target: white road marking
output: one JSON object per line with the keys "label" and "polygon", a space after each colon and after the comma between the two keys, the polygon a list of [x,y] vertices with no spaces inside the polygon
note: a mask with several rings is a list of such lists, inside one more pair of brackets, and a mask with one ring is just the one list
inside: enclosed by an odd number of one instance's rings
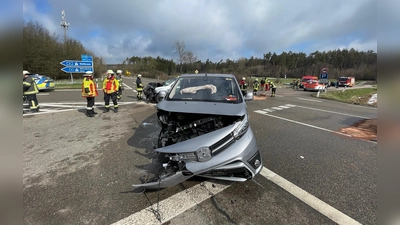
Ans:
{"label": "white road marking", "polygon": [[[226,189],[231,185],[228,183],[214,183],[209,181],[205,181],[190,188],[182,191],[170,197],[152,205],[114,223],[112,225],[146,224],[162,224],[176,217],[195,206]],[[360,224],[360,223],[307,192],[285,179],[281,177],[264,166],[259,174],[282,188],[294,196],[313,208],[333,221],[340,224]],[[157,204],[160,215],[160,222],[152,211],[157,210]]]}
{"label": "white road marking", "polygon": [[70,111],[74,110],[76,109],[67,109],[63,110],[51,111],[43,111],[41,108],[40,111],[35,113],[22,114],[24,115],[22,116],[27,116],[38,115],[42,114],[55,113]]}
{"label": "white road marking", "polygon": [[113,225],[138,224],[161,224],[166,222],[195,206],[224,190],[231,185],[227,182],[222,182],[222,184],[214,183],[206,181],[202,183],[182,191],[162,201],[160,201],[158,205],[161,218],[159,222],[152,211],[157,209],[157,203],[154,203],[153,205],[133,214],[113,224]]}
{"label": "white road marking", "polygon": [[262,114],[267,114],[268,112],[261,110],[256,110],[258,111],[254,111],[254,112]]}
{"label": "white road marking", "polygon": [[336,114],[348,116],[361,118],[366,119],[371,119],[367,117],[360,116],[349,114],[337,112],[333,111],[325,110],[314,108],[302,106],[296,105],[296,107],[304,108],[306,109],[310,109],[312,110],[326,112]]}
{"label": "white road marking", "polygon": [[277,107],[271,107],[271,109],[276,110],[283,110],[283,108]]}
{"label": "white road marking", "polygon": [[268,108],[267,109],[263,109],[263,111],[269,112],[273,112],[276,111]]}
{"label": "white road marking", "polygon": [[264,167],[260,174],[279,186],[294,196],[313,208],[333,221],[339,224],[353,225],[358,224],[362,224],[348,216],[324,202],[302,189],[268,169]]}
{"label": "white road marking", "polygon": [[42,96],[49,95],[49,93],[37,93],[39,94],[35,94],[38,95]]}
{"label": "white road marking", "polygon": [[131,89],[133,92],[137,93],[136,89],[135,91],[134,88],[131,87],[124,83],[124,85]]}
{"label": "white road marking", "polygon": [[310,99],[303,98],[299,98],[297,99],[303,100],[317,102],[322,102],[322,101]]}

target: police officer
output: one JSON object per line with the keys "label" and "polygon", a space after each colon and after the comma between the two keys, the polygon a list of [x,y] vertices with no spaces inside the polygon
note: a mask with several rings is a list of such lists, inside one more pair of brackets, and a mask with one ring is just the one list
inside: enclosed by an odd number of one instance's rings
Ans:
{"label": "police officer", "polygon": [[24,70],[23,73],[23,95],[26,96],[27,100],[29,103],[30,111],[33,112],[38,112],[39,110],[39,104],[36,95],[39,91],[36,83],[34,79],[30,76],[28,75],[30,74],[28,71]]}
{"label": "police officer", "polygon": [[109,112],[110,108],[109,102],[110,104],[110,98],[113,102],[114,106],[114,113],[117,113],[118,111],[118,104],[117,99],[119,84],[117,79],[115,79],[114,73],[112,70],[108,70],[106,79],[104,79],[103,83],[103,87],[105,106],[105,110],[102,112],[105,113]]}
{"label": "police officer", "polygon": [[119,86],[117,98],[118,101],[122,101],[122,96],[123,86],[122,81],[123,83],[122,78],[122,70],[117,70],[117,74],[116,79],[118,80],[119,84]]}
{"label": "police officer", "polygon": [[276,90],[276,86],[271,80],[269,87],[270,85],[271,91],[271,97],[275,97]]}
{"label": "police officer", "polygon": [[142,99],[142,95],[141,97],[143,90],[143,84],[141,80],[141,74],[138,74],[136,81],[137,88],[136,86],[137,93],[137,97],[139,100]]}
{"label": "police officer", "polygon": [[95,114],[98,114],[94,111],[95,97],[98,96],[98,92],[96,86],[96,85],[93,80],[93,72],[89,71],[84,74],[84,78],[82,82],[82,97],[86,98],[87,102],[86,115],[88,117],[94,117]]}

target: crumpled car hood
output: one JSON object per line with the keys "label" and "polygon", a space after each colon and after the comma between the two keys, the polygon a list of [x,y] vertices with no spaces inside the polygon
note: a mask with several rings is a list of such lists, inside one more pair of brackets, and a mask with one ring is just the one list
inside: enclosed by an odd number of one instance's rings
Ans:
{"label": "crumpled car hood", "polygon": [[[200,136],[192,139],[177,143],[176,144],[167,146],[163,148],[159,148],[155,149],[155,151],[163,153],[182,153],[193,152],[199,148],[202,147],[209,146],[210,146],[217,142],[230,133],[233,132],[234,128],[234,124],[233,124],[226,127],[220,129]],[[194,145],[194,143],[199,143],[199,145]],[[201,146],[200,145],[201,142]]]}
{"label": "crumpled car hood", "polygon": [[234,104],[229,103],[207,102],[183,101],[161,101],[157,106],[158,109],[170,112],[190,113],[203,114],[221,115],[230,116],[242,116],[246,114],[246,107],[243,106],[244,103]]}

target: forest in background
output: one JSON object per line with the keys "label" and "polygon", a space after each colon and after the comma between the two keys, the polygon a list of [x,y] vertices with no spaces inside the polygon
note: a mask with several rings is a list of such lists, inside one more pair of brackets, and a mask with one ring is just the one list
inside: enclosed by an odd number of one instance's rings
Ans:
{"label": "forest in background", "polygon": [[[82,54],[93,55],[95,75],[99,77],[108,69],[128,71],[134,75],[139,73],[146,77],[153,78],[165,78],[186,73],[193,73],[197,70],[201,73],[229,73],[238,76],[269,77],[282,78],[286,76],[292,78],[300,78],[305,75],[319,75],[322,68],[328,68],[330,79],[335,79],[341,76],[353,76],[358,80],[377,80],[377,53],[373,51],[360,51],[353,49],[340,49],[321,52],[317,51],[309,54],[290,52],[284,52],[280,54],[269,52],[260,57],[241,58],[236,60],[228,59],[222,59],[216,63],[208,59],[204,62],[198,59],[194,53],[186,50],[184,41],[176,41],[171,47],[177,54],[177,60],[147,56],[143,57],[137,56],[129,56],[119,64],[107,64],[103,59],[84,47],[80,41],[69,38],[60,39],[57,35],[51,33],[42,25],[36,22],[29,22],[24,24],[23,31],[23,68],[33,73],[45,74],[54,79],[69,79],[70,74],[60,70],[64,67],[60,62],[69,59],[80,59]],[[81,73],[74,76],[80,77]]]}

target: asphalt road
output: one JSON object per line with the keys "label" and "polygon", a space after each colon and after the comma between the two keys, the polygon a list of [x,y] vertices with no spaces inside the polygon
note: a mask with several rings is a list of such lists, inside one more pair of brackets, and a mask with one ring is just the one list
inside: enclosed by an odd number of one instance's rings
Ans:
{"label": "asphalt road", "polygon": [[[363,119],[378,117],[376,108],[344,104],[310,97],[310,93],[288,89],[278,89],[276,97],[259,97],[247,103],[251,125],[264,159],[264,169],[255,179],[241,183],[235,183],[195,178],[176,186],[158,191],[139,193],[133,191],[132,184],[139,183],[156,169],[152,161],[152,147],[149,139],[156,137],[158,133],[155,104],[136,100],[136,93],[127,87],[124,92],[119,112],[102,114],[102,94],[96,98],[96,111],[100,113],[95,118],[88,118],[82,113],[86,102],[80,95],[80,90],[59,90],[41,93],[38,97],[43,112],[36,114],[24,114],[23,119],[23,198],[24,224],[209,224],[358,224],[377,224],[377,143],[347,136],[340,132],[340,128],[346,128]],[[128,86],[133,87],[133,79],[125,79]]]}

